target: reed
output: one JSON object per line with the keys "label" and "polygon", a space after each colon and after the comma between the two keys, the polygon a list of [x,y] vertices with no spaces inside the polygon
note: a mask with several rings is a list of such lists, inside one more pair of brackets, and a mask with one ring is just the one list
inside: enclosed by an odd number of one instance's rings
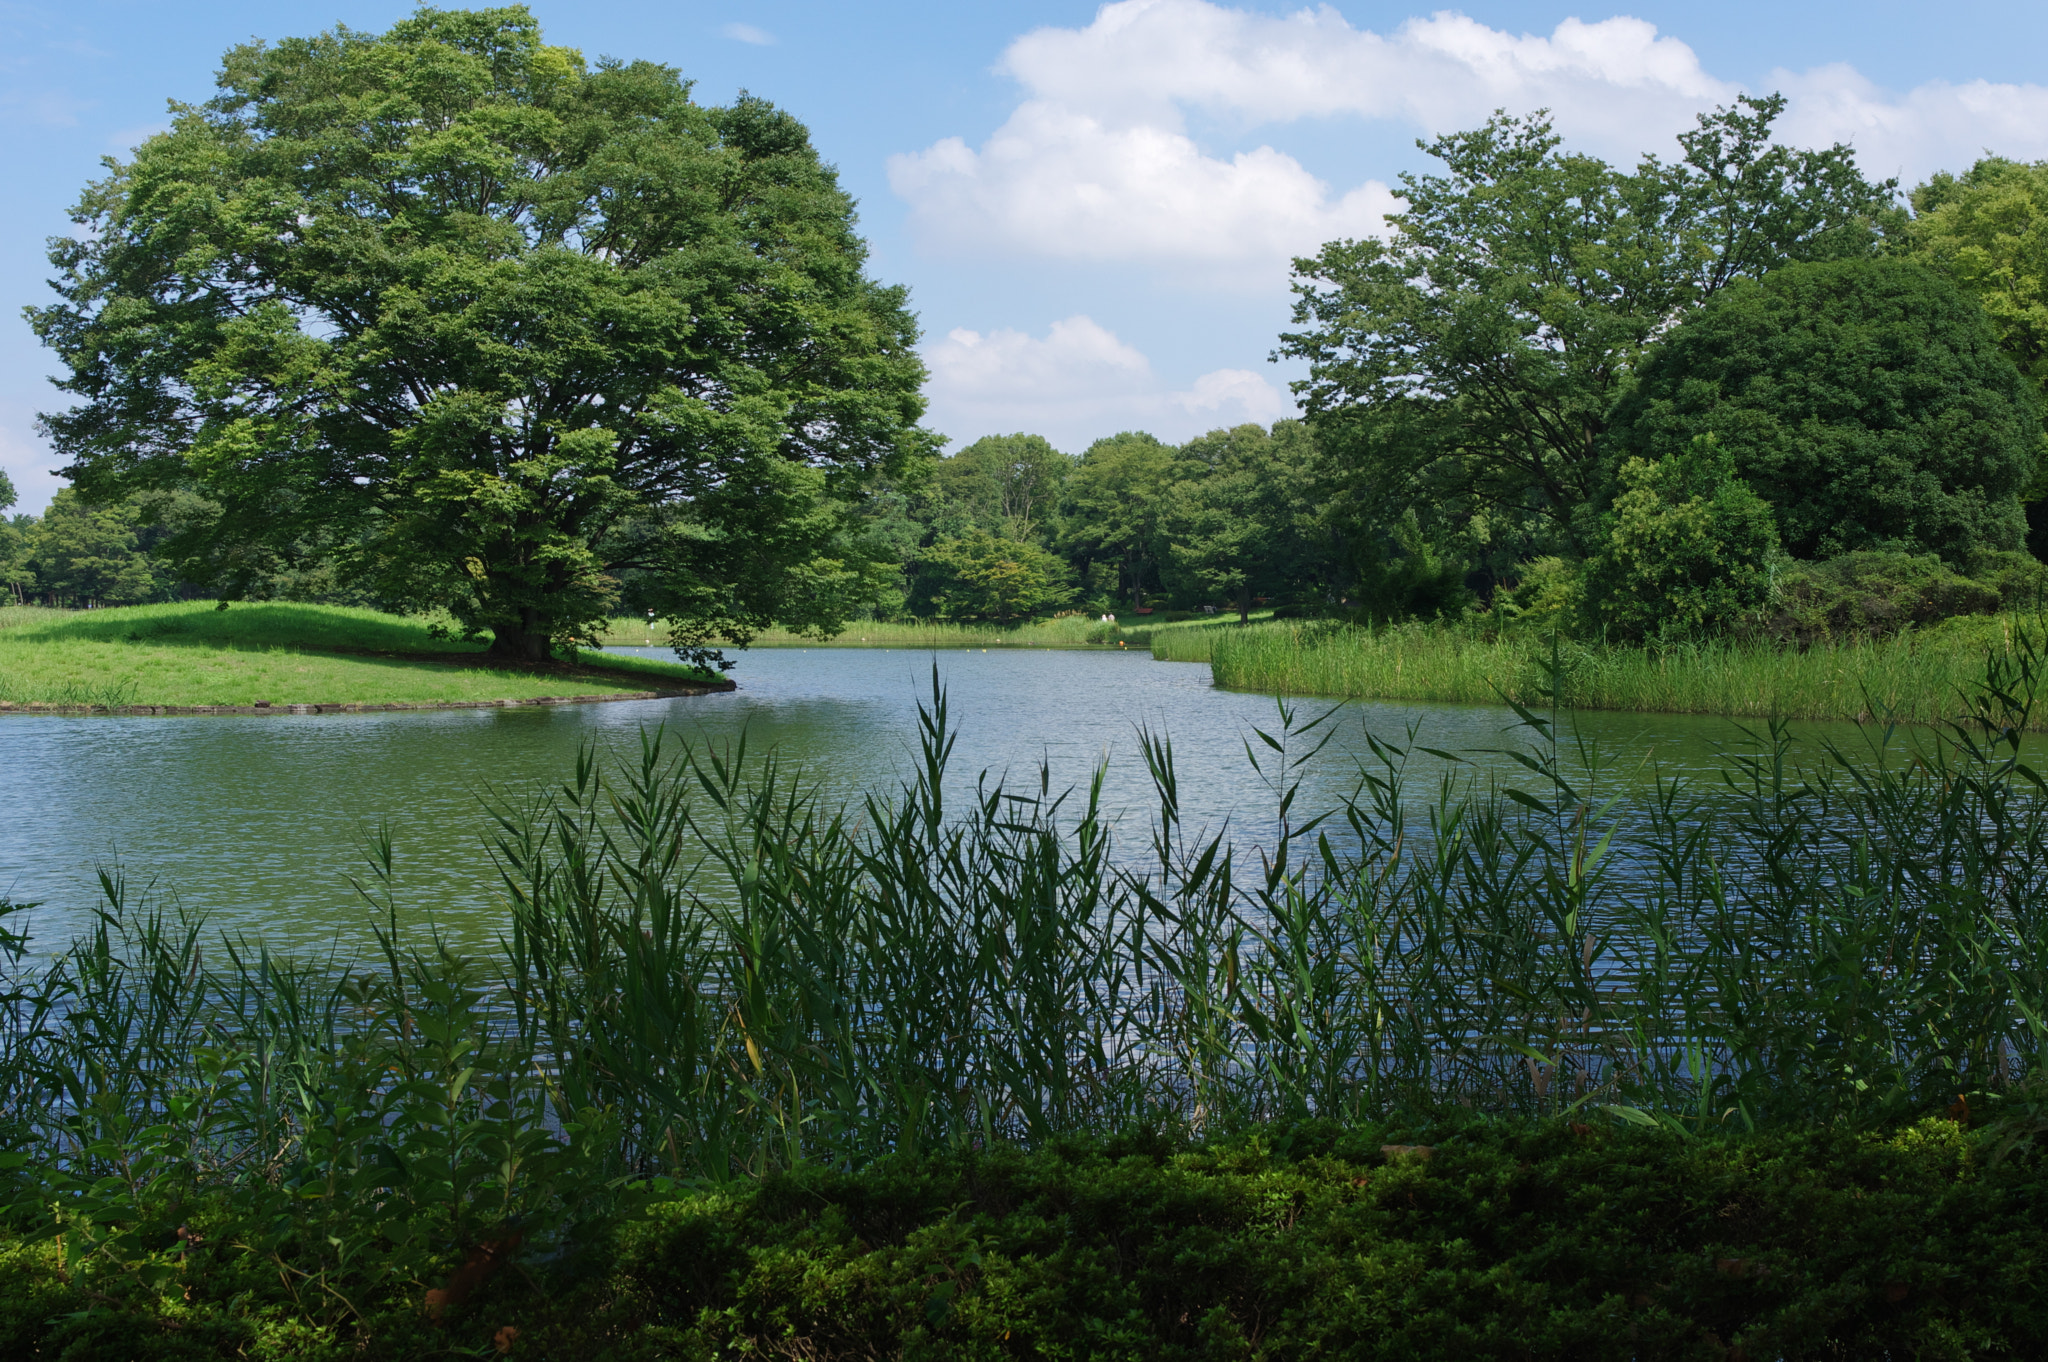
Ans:
{"label": "reed", "polygon": [[1206,1137],[1277,1120],[1565,1116],[1659,1126],[1688,1135],[1731,1126],[1879,1127],[1949,1105],[1960,1093],[1996,1115],[2048,1061],[2048,810],[2027,737],[2045,658],[2024,634],[1977,679],[1969,718],[1941,729],[1874,735],[1872,751],[1802,750],[1781,722],[1759,730],[1706,788],[1666,780],[1626,803],[1558,720],[1525,706],[1527,789],[1449,781],[1423,802],[1406,789],[1415,733],[1376,735],[1352,798],[1319,813],[1296,806],[1301,777],[1339,719],[1282,704],[1247,749],[1272,803],[1240,812],[1233,839],[1184,825],[1171,740],[1142,735],[1157,800],[1139,855],[1122,856],[1100,790],[987,781],[957,806],[947,795],[953,734],[942,689],[920,716],[921,763],[902,787],[844,807],[747,742],[678,750],[658,731],[620,763],[586,754],[557,790],[491,811],[507,926],[497,952],[467,959],[404,927],[388,837],[374,838],[364,883],[379,946],[368,958],[284,959],[139,895],[108,873],[95,929],[48,957],[19,932],[0,933],[9,975],[0,1002],[0,1173],[16,1223],[64,1235],[68,1253],[163,1264],[167,1231],[203,1205],[240,1227],[237,1252],[274,1257],[329,1325],[378,1284],[482,1241],[554,1253],[600,1218],[679,1182],[719,1182],[801,1165],[858,1167],[889,1155],[1147,1127]]}
{"label": "reed", "polygon": [[1376,629],[1288,623],[1155,640],[1155,657],[1210,662],[1217,684],[1227,688],[1295,695],[1452,702],[1529,701],[1547,686],[1547,667],[1556,664],[1570,704],[1578,708],[1812,720],[1874,718],[1926,724],[1957,715],[1989,652],[2009,653],[2017,621],[2003,618],[1952,622],[1952,627],[1882,639],[1823,642],[1804,650],[1729,639],[1649,649],[1559,641],[1534,633],[1490,634],[1472,626],[1415,624]]}

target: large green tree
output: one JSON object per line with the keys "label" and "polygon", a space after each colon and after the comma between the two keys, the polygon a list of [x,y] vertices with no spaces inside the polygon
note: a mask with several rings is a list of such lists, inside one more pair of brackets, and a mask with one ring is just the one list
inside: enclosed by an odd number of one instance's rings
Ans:
{"label": "large green tree", "polygon": [[934,469],[933,486],[963,513],[969,523],[994,534],[1020,540],[1041,540],[1054,531],[1062,490],[1074,461],[1042,437],[1024,433],[983,437],[937,463]]}
{"label": "large green tree", "polygon": [[1162,518],[1171,564],[1189,594],[1217,593],[1229,599],[1245,622],[1256,596],[1281,592],[1294,584],[1304,556],[1304,532],[1310,513],[1304,501],[1314,446],[1306,425],[1289,419],[1268,429],[1252,423],[1215,431],[1182,445],[1173,462],[1174,480]]}
{"label": "large green tree", "polygon": [[1416,504],[1452,501],[1505,520],[1532,518],[1552,539],[1582,551],[1583,528],[1574,519],[1601,483],[1600,441],[1611,405],[1660,332],[1736,280],[1758,276],[1789,261],[1868,254],[1881,225],[1897,219],[1893,183],[1870,184],[1857,169],[1849,147],[1799,151],[1771,143],[1771,126],[1784,104],[1773,95],[1702,115],[1674,163],[1647,156],[1632,172],[1562,149],[1546,115],[1497,116],[1481,128],[1420,144],[1443,164],[1443,174],[1402,176],[1404,209],[1390,218],[1387,238],[1337,241],[1296,264],[1296,331],[1281,337],[1279,353],[1308,361],[1311,376],[1295,385],[1326,449],[1371,466],[1370,477]]}
{"label": "large green tree", "polygon": [[2026,534],[2019,494],[2034,475],[2041,435],[2034,394],[1999,346],[1981,309],[1941,275],[1910,261],[1879,259],[1795,264],[1728,290],[1669,335],[1643,364],[1638,381],[1616,410],[1610,442],[1613,458],[1661,461],[1712,434],[1742,480],[1772,506],[1785,549],[1798,558],[1820,558],[1858,549],[1937,554],[1963,568],[1977,551],[2017,549]]}
{"label": "large green tree", "polygon": [[1101,565],[1116,572],[1115,591],[1138,609],[1146,589],[1158,586],[1165,550],[1160,528],[1172,479],[1174,449],[1146,432],[1124,432],[1094,442],[1080,457],[1066,483],[1061,522],[1060,548],[1084,575]]}
{"label": "large green tree", "polygon": [[680,649],[747,635],[768,620],[829,629],[852,596],[829,549],[845,526],[833,510],[871,471],[924,449],[915,326],[901,292],[869,280],[851,204],[795,119],[758,100],[703,106],[675,70],[647,62],[586,64],[576,51],[547,45],[530,13],[509,9],[420,12],[380,36],[345,30],[228,52],[214,100],[176,109],[172,127],[88,189],[75,214],[82,231],[53,243],[61,302],[30,313],[33,326],[64,360],[75,405],[44,420],[82,493],[102,502],[139,488],[190,487],[220,512],[162,549],[230,597],[275,574],[279,557],[327,553],[387,602],[447,609],[504,655],[529,659],[587,633],[611,609],[618,573],[649,573]]}
{"label": "large green tree", "polygon": [[1048,613],[1069,604],[1074,596],[1064,561],[1036,543],[1005,538],[976,529],[963,536],[939,542],[921,553],[931,602],[938,614],[947,619],[1010,623]]}

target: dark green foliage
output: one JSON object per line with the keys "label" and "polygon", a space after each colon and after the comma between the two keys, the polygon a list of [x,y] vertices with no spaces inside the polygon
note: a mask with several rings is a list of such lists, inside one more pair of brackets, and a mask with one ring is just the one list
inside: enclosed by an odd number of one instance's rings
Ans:
{"label": "dark green foliage", "polygon": [[[127,1358],[420,1357],[487,1347],[510,1326],[510,1355],[561,1359],[804,1357],[1184,1359],[1664,1359],[1884,1357],[2025,1358],[2047,1347],[2048,1175],[2027,1155],[1986,1168],[1987,1141],[1943,1120],[1865,1137],[1828,1131],[1687,1140],[1594,1120],[1505,1127],[1469,1121],[1419,1129],[1298,1125],[1185,1151],[1156,1136],[1067,1142],[1030,1156],[1009,1148],[888,1160],[858,1175],[807,1167],[745,1188],[656,1203],[618,1222],[588,1265],[539,1267],[529,1280],[497,1280],[435,1325],[415,1301],[384,1304],[353,1330],[318,1326],[293,1304],[275,1272],[236,1270],[235,1257],[201,1245],[156,1281],[89,1262],[59,1273],[49,1252],[14,1246],[0,1298],[0,1343],[15,1357],[68,1348]],[[210,1238],[231,1227],[198,1215]]]}
{"label": "dark green foliage", "polygon": [[1281,421],[1268,430],[1253,423],[1216,431],[1186,443],[1175,455],[1160,522],[1168,547],[1168,563],[1180,597],[1193,601],[1227,599],[1246,619],[1256,596],[1277,596],[1298,581],[1307,551],[1306,534],[1312,513],[1308,477],[1315,447],[1307,427],[1298,421]]}
{"label": "dark green foliage", "polygon": [[1428,539],[1412,509],[1392,527],[1378,557],[1357,554],[1356,604],[1351,614],[1377,621],[1438,618],[1454,615],[1472,603],[1472,594],[1465,586],[1465,563]]}
{"label": "dark green foliage", "polygon": [[1601,522],[1596,553],[1585,567],[1585,590],[1597,623],[1615,639],[1669,641],[1723,632],[1765,606],[1770,598],[1770,564],[1779,552],[1778,533],[1770,507],[1736,474],[1731,456],[1707,434],[1655,461],[1631,457],[1619,471],[1620,492]]}
{"label": "dark green foliage", "polygon": [[1102,566],[1114,573],[1113,595],[1136,609],[1148,589],[1158,588],[1168,551],[1161,528],[1166,489],[1170,486],[1174,449],[1144,432],[1124,432],[1094,442],[1082,455],[1066,481],[1060,547],[1077,569],[1086,574]]}
{"label": "dark green foliage", "polygon": [[1668,457],[1705,433],[1716,436],[1742,476],[1773,508],[1786,552],[1813,560],[1859,549],[1934,554],[1961,569],[1975,552],[2018,549],[2026,535],[2020,495],[2034,476],[2041,432],[2032,390],[2000,349],[1980,309],[1949,281],[1919,265],[1895,259],[1794,264],[1730,289],[1674,330],[1644,361],[1638,382],[1616,408],[1610,446],[1614,463]]}
{"label": "dark green foliage", "polygon": [[1074,594],[1064,562],[1035,542],[999,537],[977,528],[959,538],[942,541],[919,553],[918,589],[932,612],[947,620],[1011,622],[1046,615],[1072,602]]}
{"label": "dark green foliage", "polygon": [[[1993,612],[2001,606],[2001,593],[1996,586],[1954,572],[1937,556],[1863,551],[1812,563],[1788,563],[1777,573],[1775,597],[1761,624],[1764,632],[1779,641],[1806,644],[1829,638],[1884,635],[1913,627],[1924,627],[1953,616]],[[2008,568],[2014,579],[2014,595],[2024,592],[2040,575]]]}
{"label": "dark green foliage", "polygon": [[81,607],[93,604],[132,604],[151,600],[159,594],[159,582],[137,538],[143,512],[132,497],[99,507],[87,504],[72,487],[60,488],[47,511],[28,534],[26,547],[34,575],[34,590],[54,600]]}

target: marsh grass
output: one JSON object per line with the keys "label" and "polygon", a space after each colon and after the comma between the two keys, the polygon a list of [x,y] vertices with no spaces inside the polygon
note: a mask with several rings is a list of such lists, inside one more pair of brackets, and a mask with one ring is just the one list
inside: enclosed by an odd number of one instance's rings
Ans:
{"label": "marsh grass", "polygon": [[1658,1126],[1681,1135],[1769,1126],[1886,1127],[1956,1101],[2003,1121],[2039,1110],[2022,1078],[2048,1062],[2048,806],[2027,737],[2044,659],[2024,636],[1977,680],[1969,718],[1941,730],[1871,733],[1871,751],[1803,750],[1782,723],[1759,729],[1705,789],[1666,779],[1625,805],[1558,714],[1524,707],[1520,762],[1535,792],[1447,779],[1423,807],[1407,790],[1411,754],[1460,763],[1409,732],[1373,735],[1353,796],[1321,812],[1297,806],[1301,779],[1344,714],[1281,706],[1245,749],[1271,801],[1219,831],[1185,825],[1171,740],[1141,735],[1156,800],[1143,855],[1120,858],[1101,789],[982,781],[970,799],[949,800],[953,730],[942,690],[920,714],[920,763],[901,787],[838,806],[775,756],[745,743],[678,749],[659,731],[617,762],[587,752],[556,789],[491,809],[507,929],[496,952],[466,959],[404,925],[389,838],[374,838],[362,887],[380,944],[367,958],[284,959],[105,877],[97,925],[48,957],[11,932],[0,1029],[0,1158],[15,1226],[154,1281],[208,1268],[174,1227],[232,1226],[234,1253],[274,1263],[309,1315],[328,1327],[486,1243],[557,1256],[590,1224],[680,1183],[720,1183],[801,1165],[856,1168],[890,1155],[1134,1130],[1204,1138],[1294,1120],[1580,1119]]}
{"label": "marsh grass", "polygon": [[515,669],[490,665],[479,645],[463,645],[433,637],[430,621],[342,607],[265,602],[242,603],[222,612],[211,601],[84,611],[37,610],[0,631],[0,701],[74,708],[112,708],[127,705],[212,705],[452,702],[634,691],[709,680],[709,675],[673,662],[585,651],[576,668]]}
{"label": "marsh grass", "polygon": [[[1754,720],[1884,718],[1927,724],[1959,714],[1966,692],[1982,674],[1987,652],[2009,653],[2019,620],[2001,617],[1953,621],[1943,628],[1882,639],[1822,642],[1802,651],[1772,644],[1722,640],[1653,649],[1560,642],[1554,654],[1570,704],[1578,708],[1723,715]],[[1155,658],[1209,662],[1218,686],[1294,695],[1473,703],[1526,702],[1543,692],[1553,657],[1551,637],[1535,632],[1494,636],[1466,626],[1416,624],[1374,630],[1289,623],[1166,637],[1153,642]]]}

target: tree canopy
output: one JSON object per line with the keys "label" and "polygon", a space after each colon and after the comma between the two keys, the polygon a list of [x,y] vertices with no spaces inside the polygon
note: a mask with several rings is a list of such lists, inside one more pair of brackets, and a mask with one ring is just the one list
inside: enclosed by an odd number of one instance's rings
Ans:
{"label": "tree canopy", "polygon": [[346,30],[229,51],[212,101],[176,109],[173,125],[87,190],[74,215],[84,231],[53,243],[61,301],[29,316],[66,365],[75,406],[44,419],[82,494],[103,502],[144,487],[201,491],[218,510],[162,547],[187,575],[232,596],[251,590],[286,559],[325,554],[388,603],[447,609],[501,653],[530,658],[587,633],[610,611],[619,574],[638,571],[685,652],[768,623],[830,629],[850,606],[858,567],[839,560],[844,503],[869,473],[925,451],[915,326],[901,291],[868,280],[851,204],[795,119],[751,97],[724,108],[696,104],[678,72],[649,62],[600,62],[545,43],[530,13],[512,9],[420,12],[380,36]]}
{"label": "tree canopy", "polygon": [[1644,362],[1637,384],[1615,410],[1612,457],[1662,460],[1711,433],[1746,483],[1773,506],[1785,548],[1797,558],[1820,558],[1855,550],[1932,552],[1959,566],[1978,551],[2016,549],[2026,534],[2019,494],[2034,474],[2041,432],[2033,393],[2003,352],[1981,310],[1950,282],[1915,262],[1886,259],[1794,264],[1731,288],[1677,328]]}
{"label": "tree canopy", "polygon": [[[1451,498],[1504,520],[1532,518],[1555,540],[1583,549],[1574,515],[1595,496],[1601,481],[1600,442],[1610,410],[1628,377],[1663,330],[1737,280],[1756,277],[1789,261],[1868,254],[1882,226],[1897,219],[1892,182],[1872,184],[1859,173],[1849,147],[1797,151],[1770,141],[1783,98],[1771,95],[1701,116],[1675,163],[1648,156],[1632,172],[1562,150],[1546,114],[1520,118],[1499,113],[1482,128],[1419,144],[1445,167],[1442,174],[1402,176],[1405,209],[1389,218],[1388,238],[1338,241],[1296,264],[1296,331],[1282,336],[1278,354],[1308,360],[1310,377],[1294,385],[1328,450],[1373,465],[1371,478],[1421,501]],[[1393,417],[1401,424],[1401,439],[1377,438]]]}

